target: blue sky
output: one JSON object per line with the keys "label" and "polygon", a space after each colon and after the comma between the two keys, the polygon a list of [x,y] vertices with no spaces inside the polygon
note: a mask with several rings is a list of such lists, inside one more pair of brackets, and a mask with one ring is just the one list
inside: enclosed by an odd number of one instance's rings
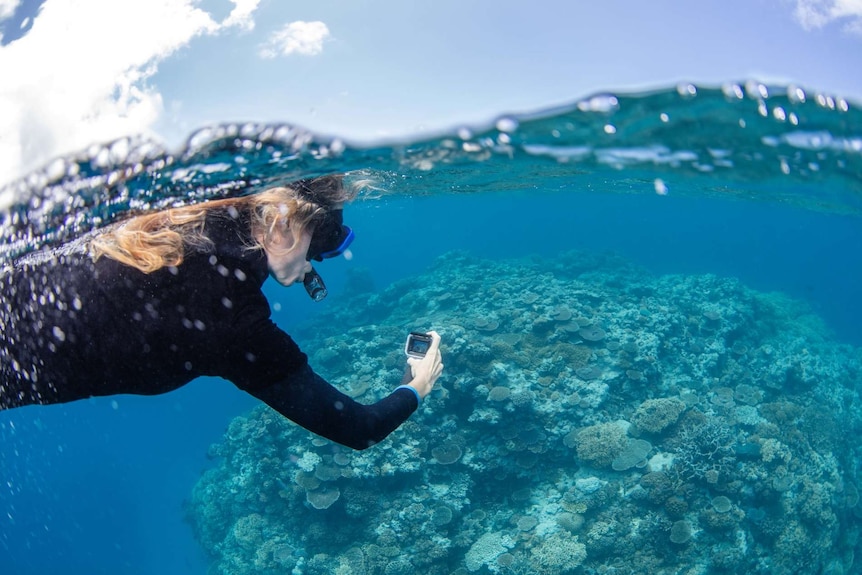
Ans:
{"label": "blue sky", "polygon": [[507,112],[531,111],[581,98],[595,92],[636,90],[673,85],[681,81],[713,85],[752,78],[772,83],[794,83],[862,103],[862,0],[655,0],[649,3],[632,0],[575,1],[437,0],[433,2],[336,0],[293,1],[255,0],[0,0],[0,185],[62,154],[125,135],[144,132],[176,149],[190,132],[209,123],[231,121],[284,121],[359,141],[412,137],[465,124],[481,123]]}

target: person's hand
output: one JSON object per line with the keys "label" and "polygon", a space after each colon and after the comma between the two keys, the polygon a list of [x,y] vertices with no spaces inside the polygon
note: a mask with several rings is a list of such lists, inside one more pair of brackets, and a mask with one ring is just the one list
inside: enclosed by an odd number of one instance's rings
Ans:
{"label": "person's hand", "polygon": [[413,378],[407,385],[415,389],[423,399],[429,393],[442,372],[443,366],[441,354],[439,350],[440,336],[436,331],[431,331],[427,333],[432,337],[432,341],[424,358],[408,358],[407,362],[410,367]]}

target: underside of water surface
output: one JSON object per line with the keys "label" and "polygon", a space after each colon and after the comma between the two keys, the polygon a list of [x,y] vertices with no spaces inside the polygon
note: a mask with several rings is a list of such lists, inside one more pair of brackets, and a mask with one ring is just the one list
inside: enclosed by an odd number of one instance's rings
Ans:
{"label": "underside of water surface", "polygon": [[530,190],[597,191],[609,193],[666,193],[669,187],[677,194],[730,197],[796,204],[809,209],[858,214],[862,205],[862,110],[848,101],[793,86],[769,86],[754,82],[703,89],[686,83],[675,88],[628,95],[600,94],[563,107],[535,113],[502,117],[489,126],[460,128],[440,137],[376,145],[361,145],[321,136],[288,124],[227,124],[201,129],[176,153],[146,138],[126,138],[55,160],[41,170],[0,188],[0,258],[8,258],[75,237],[133,213],[260,191],[275,185],[285,185],[302,177],[345,171],[366,171],[382,181],[387,194],[414,195]]}

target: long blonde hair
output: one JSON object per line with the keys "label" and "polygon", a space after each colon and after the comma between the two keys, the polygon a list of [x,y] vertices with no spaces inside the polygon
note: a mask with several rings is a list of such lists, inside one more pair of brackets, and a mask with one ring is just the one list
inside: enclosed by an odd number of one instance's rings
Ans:
{"label": "long blonde hair", "polygon": [[244,215],[248,217],[254,242],[248,249],[263,249],[269,246],[274,235],[288,230],[297,241],[315,217],[333,207],[352,200],[360,189],[366,185],[367,180],[356,180],[346,185],[341,174],[296,182],[289,187],[272,187],[260,193],[243,197],[211,201],[196,205],[170,209],[131,218],[91,240],[89,247],[94,260],[104,256],[149,274],[166,266],[178,266],[183,262],[187,248],[206,247],[210,242],[204,232],[206,216],[213,209],[225,209],[234,216]]}

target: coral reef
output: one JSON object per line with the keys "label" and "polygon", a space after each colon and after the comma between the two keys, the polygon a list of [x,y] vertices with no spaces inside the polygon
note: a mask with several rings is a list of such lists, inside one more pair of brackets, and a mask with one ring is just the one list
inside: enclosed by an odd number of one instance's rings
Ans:
{"label": "coral reef", "polygon": [[453,253],[439,259],[428,273],[332,306],[294,334],[322,375],[361,401],[373,401],[398,384],[405,360],[401,348],[406,330],[433,327],[442,333],[446,370],[436,389],[414,416],[388,439],[370,450],[355,453],[308,433],[263,406],[234,420],[211,454],[215,461],[194,488],[187,512],[200,542],[212,558],[212,574],[467,575],[473,574],[658,573],[739,572],[774,575],[797,573],[858,573],[862,508],[859,504],[862,415],[858,409],[862,375],[861,350],[836,343],[806,307],[781,295],[756,293],[734,280],[707,275],[654,277],[611,256],[572,251],[548,262],[536,259],[496,262]]}

